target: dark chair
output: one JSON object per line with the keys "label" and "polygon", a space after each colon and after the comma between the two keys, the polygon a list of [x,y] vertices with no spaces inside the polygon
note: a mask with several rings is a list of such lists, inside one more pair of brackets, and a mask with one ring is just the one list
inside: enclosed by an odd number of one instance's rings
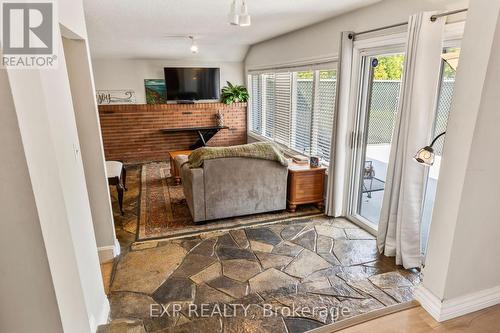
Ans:
{"label": "dark chair", "polygon": [[116,186],[117,191],[118,195],[118,201],[121,215],[124,215],[123,206],[123,194],[124,190],[127,191],[126,185],[126,171],[124,167],[122,162],[118,161],[106,161],[106,167],[108,182],[108,184]]}

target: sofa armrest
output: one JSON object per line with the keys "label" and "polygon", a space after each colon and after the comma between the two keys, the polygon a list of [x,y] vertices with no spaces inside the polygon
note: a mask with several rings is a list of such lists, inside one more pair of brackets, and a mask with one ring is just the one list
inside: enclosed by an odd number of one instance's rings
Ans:
{"label": "sofa armrest", "polygon": [[205,197],[204,174],[203,168],[195,168],[191,169],[188,164],[184,164],[181,169],[182,181],[183,186],[184,194],[194,222],[197,222],[206,220],[205,201]]}

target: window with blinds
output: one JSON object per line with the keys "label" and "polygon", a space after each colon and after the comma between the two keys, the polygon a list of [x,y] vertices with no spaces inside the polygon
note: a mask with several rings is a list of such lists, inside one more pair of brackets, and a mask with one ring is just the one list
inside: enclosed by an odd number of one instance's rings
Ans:
{"label": "window with blinds", "polygon": [[270,73],[270,74],[263,74],[264,89],[263,93],[264,93],[265,98],[263,98],[264,102],[263,112],[264,114],[264,131],[263,135],[269,138],[273,138],[275,119],[275,103],[276,99],[275,94],[275,79],[274,74]]}
{"label": "window with blinds", "polygon": [[275,73],[275,94],[276,98],[275,105],[275,115],[274,138],[275,141],[288,147],[290,146],[291,136],[292,113],[291,110],[291,98],[292,94],[291,87],[291,73]]}
{"label": "window with blinds", "polygon": [[250,75],[250,93],[252,97],[250,105],[250,117],[251,121],[250,126],[251,128],[251,132],[258,134],[262,134],[262,79],[261,75]]}
{"label": "window with blinds", "polygon": [[323,68],[307,70],[269,72],[249,75],[249,85],[251,89],[249,116],[250,132],[276,142],[296,152],[309,156],[318,156],[327,164],[330,159],[330,153],[333,130],[336,92],[336,67],[333,63]]}

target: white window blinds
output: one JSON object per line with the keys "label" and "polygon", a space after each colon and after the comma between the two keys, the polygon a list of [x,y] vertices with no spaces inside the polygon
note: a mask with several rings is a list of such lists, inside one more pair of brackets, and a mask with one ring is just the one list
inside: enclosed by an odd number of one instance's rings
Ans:
{"label": "white window blinds", "polygon": [[274,138],[275,141],[288,147],[290,146],[292,116],[291,99],[292,95],[291,86],[291,73],[275,73],[275,94],[276,98],[275,109],[275,115]]}
{"label": "white window blinds", "polygon": [[318,156],[326,161],[330,161],[330,150],[333,131],[334,115],[336,92],[336,70],[325,70],[317,72],[317,90],[313,124],[313,132],[312,136],[313,140],[311,149],[312,151],[312,155]]}
{"label": "white window blinds", "polygon": [[265,115],[264,120],[265,121],[264,126],[264,135],[269,138],[273,138],[275,119],[274,120],[275,114],[275,78],[273,73],[268,74],[263,74],[264,93],[265,95],[264,102],[265,100],[265,106],[263,109]]}
{"label": "white window blinds", "polygon": [[250,126],[252,132],[258,134],[262,134],[262,93],[263,95],[262,88],[262,79],[260,75],[251,75],[250,78],[251,94],[250,113],[250,117],[251,121]]}
{"label": "white window blinds", "polygon": [[312,71],[293,72],[293,105],[292,112],[294,113],[292,131],[292,148],[297,151],[306,155],[310,155],[311,151],[311,138],[312,120],[314,89],[314,72]]}
{"label": "white window blinds", "polygon": [[333,129],[336,88],[336,64],[330,63],[322,69],[296,70],[268,72],[249,75],[249,86],[251,86],[251,100],[249,113],[250,121],[250,132],[281,144],[292,150],[308,156],[312,155],[321,157],[324,162],[328,163],[330,158],[330,151]]}

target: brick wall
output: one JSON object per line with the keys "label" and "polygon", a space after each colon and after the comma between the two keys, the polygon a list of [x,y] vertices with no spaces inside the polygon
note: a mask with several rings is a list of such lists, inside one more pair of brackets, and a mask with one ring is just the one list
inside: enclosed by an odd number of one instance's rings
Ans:
{"label": "brick wall", "polygon": [[246,119],[246,103],[236,103],[230,106],[218,103],[199,103],[195,104],[131,105],[113,105],[99,106],[99,112],[105,155],[107,160],[121,160],[127,163],[167,160],[167,151],[189,149],[190,145],[196,141],[197,133],[163,133],[160,129],[199,126],[212,126],[216,125],[215,115],[219,109],[224,113],[225,123],[229,128],[222,130],[209,141],[208,146],[225,146],[242,144],[246,143],[247,138]]}

